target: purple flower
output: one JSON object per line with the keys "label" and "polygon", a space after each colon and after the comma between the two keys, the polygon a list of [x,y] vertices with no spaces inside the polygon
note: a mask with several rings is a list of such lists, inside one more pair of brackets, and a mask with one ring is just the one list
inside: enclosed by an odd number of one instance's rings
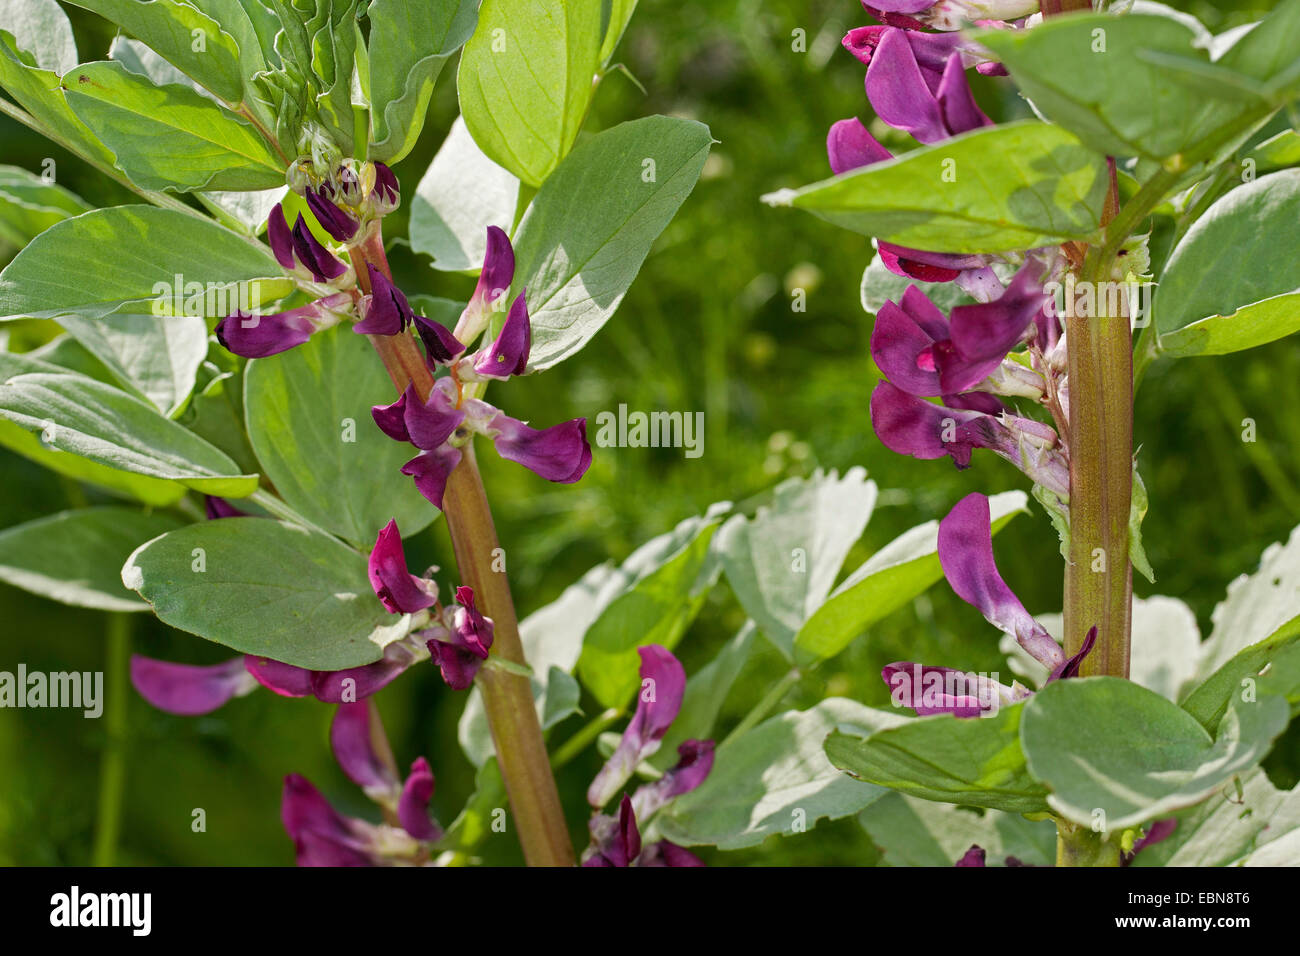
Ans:
{"label": "purple flower", "polygon": [[656,644],[637,648],[641,659],[640,674],[642,685],[635,713],[616,749],[593,781],[587,793],[588,803],[599,810],[631,779],[640,763],[658,751],[663,738],[680,710],[685,688],[685,674],[681,664],[667,649]]}
{"label": "purple flower", "polygon": [[390,406],[375,406],[371,411],[377,425],[393,440],[409,442],[424,452],[404,465],[401,471],[413,477],[420,492],[441,510],[447,478],[459,463],[465,434],[480,434],[490,439],[501,456],[523,465],[542,477],[558,483],[572,483],[581,478],[591,463],[591,452],[585,430],[585,419],[576,419],[542,430],[533,429],[481,400],[461,397],[458,382],[449,375],[436,381],[427,401],[421,403],[412,387]]}
{"label": "purple flower", "polygon": [[391,809],[396,808],[403,789],[377,709],[372,700],[340,704],[331,723],[330,734],[331,747],[337,761],[349,779],[363,789],[368,798]]}
{"label": "purple flower", "polygon": [[466,351],[466,346],[457,339],[452,332],[440,324],[424,317],[415,315],[415,327],[425,347],[428,364],[435,366],[451,364]]}
{"label": "purple flower", "polygon": [[[973,845],[953,866],[957,867],[978,867],[982,868],[986,866],[986,852],[977,845]],[[1023,862],[1014,856],[1008,855],[1005,859],[1005,866],[1009,868],[1032,866]]]}
{"label": "purple flower", "polygon": [[414,613],[434,605],[437,601],[437,585],[429,580],[410,574],[407,568],[400,534],[394,518],[380,531],[368,562],[368,574],[373,589],[386,609],[393,614]]}
{"label": "purple flower", "polygon": [[249,358],[261,358],[279,353],[304,343],[316,332],[334,325],[351,310],[351,296],[340,291],[304,306],[277,314],[259,315],[238,311],[220,321],[215,330],[219,342],[232,353]]}
{"label": "purple flower", "polygon": [[487,229],[487,245],[483,267],[474,291],[455,328],[455,337],[462,342],[473,342],[488,324],[491,313],[500,307],[513,281],[515,269],[515,260],[512,246],[506,233],[498,227],[490,225]]}
{"label": "purple flower", "polygon": [[384,274],[371,263],[366,263],[372,293],[362,299],[360,305],[362,320],[353,326],[353,331],[359,334],[395,335],[405,330],[414,317],[406,296]]}
{"label": "purple flower", "polygon": [[318,241],[307,226],[304,218],[299,214],[291,230],[287,224],[281,204],[275,204],[267,220],[267,234],[273,254],[283,269],[304,278],[309,278],[318,283],[326,283],[339,278],[347,272],[348,266],[337,258]]}
{"label": "purple flower", "polygon": [[416,663],[424,659],[424,653],[416,638],[410,636],[385,645],[382,660],[352,668],[334,671],[312,671],[311,693],[319,700],[329,703],[340,703],[365,699],[382,689]]}
{"label": "purple flower", "polygon": [[476,606],[473,591],[470,587],[462,586],[456,589],[456,604],[443,616],[447,624],[422,632],[427,639],[427,648],[433,661],[437,664],[446,683],[454,690],[467,689],[472,683],[481,665],[489,656],[494,634],[493,622],[481,614]]}
{"label": "purple flower", "polygon": [[867,98],[879,117],[890,125],[907,132],[923,144],[930,144],[992,123],[975,102],[965,75],[961,54],[955,51],[951,52],[941,70],[922,67],[906,31],[890,28],[882,34],[870,58],[865,81]]}
{"label": "purple flower", "polygon": [[640,787],[631,797],[637,818],[647,819],[672,799],[695,789],[702,784],[711,771],[714,759],[714,741],[687,740],[678,746],[679,761],[658,780]]}
{"label": "purple flower", "polygon": [[1039,0],[862,0],[866,11],[882,22],[897,27],[919,30],[927,27],[942,31],[956,31],[972,25],[985,26],[1005,26],[1001,21],[1019,19],[1039,11]]}
{"label": "purple flower", "polygon": [[584,855],[582,866],[589,867],[704,866],[703,862],[693,854],[681,847],[665,840],[643,847],[632,800],[625,795],[621,802],[618,817],[601,814],[594,815],[589,824],[592,840],[591,845]]}
{"label": "purple flower", "polygon": [[[1000,576],[994,560],[988,498],[976,492],[962,499],[940,523],[938,538],[938,554],[945,576],[956,595],[977,608],[992,625],[1015,638],[1024,650],[1050,670],[1049,681],[1077,676],[1080,663],[1093,648],[1097,628],[1091,629],[1079,653],[1068,658],[1053,638],[1028,612]],[[1017,683],[1008,688],[989,678],[944,667],[934,667],[898,661],[883,668],[882,676],[896,705],[913,708],[919,715],[950,713],[960,717],[974,717],[1030,696],[1030,691]]]}
{"label": "purple flower", "polygon": [[205,513],[208,520],[248,516],[246,512],[237,509],[224,498],[207,495],[205,499]]}
{"label": "purple flower", "polygon": [[1047,298],[1036,278],[1039,268],[1031,258],[996,301],[953,307],[950,321],[919,288],[910,285],[897,304],[887,300],[878,311],[871,339],[872,357],[891,382],[911,395],[949,398],[974,389],[1039,399],[1046,390],[1042,375],[1016,362],[1003,363],[1008,353],[1019,343],[1037,338],[1037,320],[1047,307]]}
{"label": "purple flower", "polygon": [[401,790],[398,806],[398,819],[405,831],[419,841],[434,842],[442,837],[442,829],[430,818],[429,807],[435,787],[435,778],[425,757],[419,757],[412,765],[411,771]]}
{"label": "purple flower", "polygon": [[297,773],[286,776],[281,809],[282,822],[294,843],[298,866],[369,866],[427,864],[432,843],[441,837],[441,828],[429,817],[428,808],[434,788],[434,777],[426,759],[417,758],[405,783],[399,783],[390,748],[376,710],[369,704],[341,705],[331,725],[331,744],[344,772],[381,806],[388,823],[377,824],[339,814],[311,783]]}
{"label": "purple flower", "polygon": [[512,375],[524,375],[531,344],[531,324],[526,305],[525,289],[516,298],[497,337],[488,348],[480,352],[473,365],[476,375],[504,380]]}
{"label": "purple flower", "polygon": [[337,241],[346,243],[355,236],[360,225],[358,220],[335,203],[336,198],[343,198],[330,183],[323,183],[317,188],[307,188],[305,198],[309,208],[323,229]]}
{"label": "purple flower", "polygon": [[[936,459],[949,455],[960,470],[968,467],[973,449],[988,449],[1018,467],[1035,482],[1053,492],[1062,503],[1067,502],[1069,493],[1069,467],[1055,431],[1043,423],[1003,412],[954,408],[932,403],[906,392],[883,379],[871,394],[870,409],[873,428],[883,444],[897,453],[921,459]],[[977,405],[988,400],[997,408],[997,399],[978,393],[969,393],[957,397]]]}
{"label": "purple flower", "polygon": [[237,657],[217,665],[199,666],[168,662],[133,654],[130,664],[130,678],[138,693],[153,706],[170,713],[185,716],[203,715],[216,710],[234,697],[246,695],[256,688],[257,683],[244,667],[244,657]]}

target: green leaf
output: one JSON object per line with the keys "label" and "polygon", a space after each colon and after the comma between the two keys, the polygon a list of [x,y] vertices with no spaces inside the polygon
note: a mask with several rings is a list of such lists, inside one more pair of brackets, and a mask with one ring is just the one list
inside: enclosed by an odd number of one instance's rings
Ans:
{"label": "green leaf", "polygon": [[729,504],[721,503],[711,506],[705,514],[681,521],[673,531],[652,540],[633,553],[618,571],[623,585],[613,594],[586,631],[576,670],[584,686],[604,708],[624,708],[639,688],[640,646],[657,644],[672,650],[698,614],[721,570],[710,545]]}
{"label": "green leaf", "polygon": [[162,622],[239,651],[310,669],[339,671],[380,659],[384,645],[405,635],[410,617],[390,615],[375,596],[368,581],[366,556],[326,535],[267,518],[243,517],[201,522],[164,535],[140,546],[121,569],[123,583],[146,599]]}
{"label": "green leaf", "polygon": [[7,242],[20,248],[42,232],[64,219],[89,211],[92,207],[75,194],[24,169],[14,166],[0,165],[0,242]]}
{"label": "green leaf", "polygon": [[1266,171],[1300,164],[1300,132],[1287,128],[1254,147],[1248,156],[1255,160],[1259,169]]}
{"label": "green leaf", "polygon": [[[137,185],[145,189],[214,190],[261,190],[283,184],[284,164],[252,125],[183,85],[159,85],[126,69],[121,63],[107,61],[80,66],[63,77],[71,110],[114,152],[116,165]],[[159,140],[166,140],[166,150],[156,148]]]}
{"label": "green leaf", "polygon": [[[944,576],[937,552],[938,521],[931,521],[909,530],[877,552],[840,584],[798,628],[793,641],[795,652],[812,659],[824,659],[836,655],[872,625],[908,603]],[[1015,515],[1025,512],[1027,500],[1023,492],[1012,491],[990,496],[990,507],[993,534],[999,532]]]}
{"label": "green leaf", "polygon": [[[175,0],[74,0],[74,4],[89,10],[120,26],[158,53],[174,66],[229,104],[236,105],[241,103],[246,75],[238,42],[218,21],[193,4]],[[255,49],[243,51],[244,57],[255,53],[260,62],[260,52]]]}
{"label": "green leaf", "polygon": [[[1300,272],[1292,258],[1277,255],[1293,239],[1296,221],[1300,218],[1300,169],[1289,169],[1264,176],[1231,191],[1214,203],[1191,227],[1171,255],[1159,285],[1154,306],[1161,353],[1178,357],[1223,354],[1266,344],[1300,330]],[[1228,270],[1221,267],[1224,250],[1231,250],[1234,267]]]}
{"label": "green leaf", "polygon": [[902,719],[895,714],[870,708],[851,700],[831,697],[805,711],[790,711],[764,721],[737,738],[726,741],[717,749],[712,771],[699,788],[676,799],[654,819],[654,828],[664,837],[680,844],[704,844],[732,850],[756,845],[774,834],[790,835],[812,829],[820,819],[835,820],[858,812],[884,795],[886,791],[848,779],[831,765],[821,748],[827,734],[842,724],[866,732],[889,726]]}
{"label": "green leaf", "polygon": [[[267,249],[205,219],[151,206],[129,205],[96,210],[59,223],[36,238],[0,273],[0,320],[56,317],[73,314],[96,320],[132,304],[171,302],[171,313],[223,317],[236,301],[233,287],[224,296],[213,292],[249,280],[246,297],[250,306],[287,296],[295,284],[283,275]],[[106,250],[112,250],[112,269],[93,270],[85,268],[87,262],[102,261]]]}
{"label": "green leaf", "polygon": [[1222,127],[1251,118],[1260,122],[1275,109],[1254,79],[1223,64],[1211,64],[1208,51],[1197,47],[1197,34],[1188,25],[1163,16],[1136,14],[1126,16],[1086,15],[1054,18],[1031,31],[983,30],[973,36],[995,53],[1038,110],[1100,152],[1124,156],[1134,155],[1157,162],[1223,138]]}
{"label": "green leaf", "polygon": [[1104,159],[1062,128],[1026,120],[972,131],[882,162],[798,189],[782,191],[763,197],[769,204],[804,209],[837,226],[916,249],[961,253],[993,253],[1072,241],[1093,241],[1100,226],[1100,210],[1108,185]]}
{"label": "green leaf", "polygon": [[165,415],[171,417],[184,406],[195,386],[198,370],[208,351],[208,333],[205,321],[199,317],[116,314],[97,320],[89,320],[73,316],[65,316],[59,320],[68,333],[104,364],[122,385],[147,399]]}
{"label": "green leaf", "polygon": [[1272,834],[1289,822],[1278,813],[1285,813],[1288,803],[1300,809],[1300,792],[1293,791],[1289,794],[1274,787],[1263,770],[1257,769],[1241,776],[1240,798],[1228,787],[1198,805],[1176,814],[1177,824],[1172,834],[1159,843],[1142,849],[1133,860],[1132,866],[1217,867],[1235,865],[1268,842],[1265,831]]}
{"label": "green leaf", "polygon": [[170,479],[207,494],[242,497],[257,489],[257,475],[242,475],[234,462],[216,448],[160,414],[146,402],[90,378],[11,353],[0,353],[0,418],[36,436],[47,449],[84,458],[106,466],[155,478]]}
{"label": "green leaf", "polygon": [[111,166],[112,155],[71,110],[65,101],[59,74],[49,69],[41,69],[35,56],[16,41],[6,28],[0,26],[0,86],[43,127],[43,132],[53,140],[91,159]]}
{"label": "green leaf", "polygon": [[478,148],[461,117],[457,117],[448,135],[418,185],[411,206],[409,235],[413,251],[433,256],[433,268],[448,271],[473,271],[481,268],[486,250],[486,229],[491,224],[510,232],[519,191],[519,183],[515,176],[494,163]]}
{"label": "green leaf", "polygon": [[841,479],[836,472],[818,472],[808,479],[791,479],[774,488],[771,503],[759,508],[753,519],[738,515],[729,520],[719,533],[717,545],[729,583],[745,611],[756,622],[764,635],[789,659],[793,659],[795,636],[829,595],[843,560],[864,530],[874,507],[878,490],[862,468],[853,468]]}
{"label": "green leaf", "polygon": [[1101,812],[1105,828],[1116,831],[1138,825],[1199,802],[1237,775],[1251,770],[1267,753],[1273,741],[1286,727],[1290,711],[1284,698],[1270,693],[1251,703],[1230,705],[1214,739],[1191,714],[1153,692],[1120,678],[1096,677],[1052,682],[1026,703],[1020,741],[1031,773],[1052,791],[1047,801],[1056,812],[1079,825],[1093,825]]}
{"label": "green leaf", "polygon": [[637,0],[605,0],[609,10],[598,61],[603,65],[610,62],[637,6]]}
{"label": "green leaf", "polygon": [[263,470],[281,497],[307,520],[363,548],[372,547],[379,530],[394,518],[403,536],[411,536],[426,527],[438,513],[399,469],[414,455],[412,447],[390,440],[372,423],[371,408],[395,400],[392,383],[369,342],[343,325],[312,336],[306,344],[271,357],[249,361],[246,370],[244,400],[249,438]]}
{"label": "green leaf", "polygon": [[995,713],[968,720],[946,715],[907,719],[897,725],[865,736],[836,731],[827,738],[824,749],[832,764],[859,780],[930,800],[1024,813],[1045,811],[1046,790],[1029,774],[1018,736],[1024,704],[1000,707]]}
{"label": "green leaf", "polygon": [[536,0],[483,0],[477,28],[465,46],[457,76],[461,110],[474,139],[489,157],[530,186],[539,187],[572,149],[593,94],[601,44],[601,0],[573,0],[559,5]]}
{"label": "green leaf", "polygon": [[496,811],[506,805],[508,796],[495,756],[490,757],[480,765],[475,777],[475,787],[473,793],[436,846],[439,850],[467,853],[491,836]]}
{"label": "green leaf", "polygon": [[1002,866],[1009,855],[1031,866],[1055,866],[1057,834],[1055,825],[1049,820],[1030,821],[1020,815],[933,802],[900,793],[887,793],[859,814],[859,822],[880,849],[886,863],[892,866],[952,867],[974,844],[985,849],[987,866]]}
{"label": "green leaf", "polygon": [[371,24],[369,38],[370,90],[372,131],[369,158],[393,164],[404,157],[415,144],[421,131],[434,85],[445,63],[468,40],[474,29],[477,18],[476,4],[470,0],[434,0],[430,2],[413,2],[409,0],[374,0],[366,11]]}
{"label": "green leaf", "polygon": [[654,116],[619,124],[584,141],[542,186],[520,225],[514,242],[517,264],[514,293],[527,286],[533,336],[530,367],[547,369],[580,350],[613,314],[656,240],[695,186],[712,142],[708,128],[694,121]]}
{"label": "green leaf", "polygon": [[32,53],[37,67],[60,75],[74,67],[79,60],[72,27],[65,13],[55,0],[3,0],[4,27],[14,38],[17,48]]}
{"label": "green leaf", "polygon": [[98,507],[58,513],[0,531],[0,580],[42,597],[68,604],[108,611],[146,611],[147,605],[122,586],[118,569],[139,544],[180,527],[182,523],[173,517],[118,507]]}

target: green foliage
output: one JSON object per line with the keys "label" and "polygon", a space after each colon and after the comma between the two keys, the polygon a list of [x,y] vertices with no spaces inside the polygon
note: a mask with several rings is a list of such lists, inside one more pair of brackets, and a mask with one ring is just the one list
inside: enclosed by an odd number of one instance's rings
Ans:
{"label": "green foliage", "polygon": [[976,130],[918,149],[897,158],[795,190],[786,190],[764,197],[771,205],[801,208],[838,226],[911,248],[959,253],[990,253],[1095,238],[1099,225],[1098,213],[1108,185],[1103,158],[1062,128],[1035,122],[1023,122]]}
{"label": "green foliage", "polygon": [[248,517],[223,519],[186,526],[140,546],[121,569],[122,582],[140,593],[163,622],[236,650],[311,669],[336,671],[379,660],[384,645],[406,633],[406,616],[391,616],[375,599],[368,582],[365,556],[321,533],[271,519]]}

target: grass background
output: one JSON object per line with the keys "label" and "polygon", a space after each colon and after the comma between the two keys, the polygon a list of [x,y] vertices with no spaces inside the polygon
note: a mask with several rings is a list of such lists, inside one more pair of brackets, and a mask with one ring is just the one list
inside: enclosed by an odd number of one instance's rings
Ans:
{"label": "grass background", "polygon": [[[622,559],[638,544],[719,500],[744,501],[789,476],[862,464],[886,492],[847,569],[904,529],[942,514],[965,493],[1028,487],[1019,472],[986,454],[967,472],[892,455],[873,437],[866,402],[878,376],[867,352],[872,320],[858,305],[858,282],[871,254],[868,240],[794,212],[763,207],[760,194],[825,177],[824,136],[832,121],[856,114],[869,121],[860,65],[838,46],[844,30],[870,21],[851,0],[642,0],[619,54],[647,92],[615,74],[599,89],[588,130],[659,111],[707,122],[717,141],[701,182],[658,244],[616,316],[582,353],[547,374],[499,386],[502,406],[546,409],[545,421],[628,407],[706,412],[705,454],[693,460],[672,449],[598,449],[590,473],[576,486],[552,486],[489,454],[480,455],[522,614],[541,608],[593,564]],[[1300,523],[1300,349],[1293,338],[1231,357],[1159,363],[1150,370],[1139,396],[1135,434],[1151,504],[1143,535],[1159,582],[1137,584],[1138,593],[1175,595],[1190,604],[1207,634],[1211,612],[1233,576],[1255,569],[1261,551]],[[367,815],[370,806],[335,766],[326,741],[332,707],[257,693],[198,720],[156,712],[132,693],[127,704],[126,771],[115,860],[128,865],[288,864],[293,850],[278,820],[281,779],[290,771],[307,774],[340,808]],[[106,725],[70,711],[2,710],[0,725],[0,864],[86,864],[92,856]],[[919,659],[986,670],[1003,668],[992,629],[941,585],[873,629],[789,694],[782,707],[806,707],[829,693],[885,704],[878,668],[890,659]],[[383,692],[380,703],[399,762],[427,754],[437,775],[436,816],[448,824],[472,789],[473,775],[454,738],[461,701],[425,666]],[[104,670],[109,619],[0,585],[0,670]],[[998,537],[997,554],[1005,577],[1032,611],[1060,610],[1062,577],[1055,535],[1037,507]],[[874,863],[879,855],[852,819],[737,854],[705,854],[714,863]],[[0,449],[0,528],[99,498]],[[130,202],[132,195],[8,118],[0,117],[0,161],[39,171],[43,158],[55,157],[60,184],[99,204]],[[704,665],[744,619],[724,583],[677,650],[689,673]],[[135,651],[206,664],[230,656],[226,650],[137,614],[127,622]],[[444,75],[420,144],[395,170],[409,196],[457,111],[450,70]],[[740,719],[785,669],[774,653],[760,647],[725,704],[722,729]],[[464,297],[471,282],[431,271],[427,260],[398,245],[391,259],[406,292]],[[600,760],[593,752],[564,768],[559,782],[578,841],[584,831],[584,791]],[[1178,4],[1217,31],[1261,15],[1265,2]],[[976,78],[976,97],[995,120],[1028,112],[1007,81]],[[115,27],[70,6],[83,61],[105,56]],[[1293,727],[1269,760],[1278,784],[1292,785],[1300,768],[1300,736]],[[442,523],[418,538],[412,560],[453,564]],[[518,861],[514,838],[497,838],[483,850],[490,862]],[[405,235],[405,207],[385,223],[388,236]],[[1243,418],[1257,422],[1258,442],[1241,442]],[[206,811],[207,832],[191,832],[193,809]],[[46,328],[15,330],[15,342],[52,333]],[[806,312],[790,308],[795,288],[807,290]],[[582,724],[573,717],[554,732],[560,741]],[[805,31],[806,53],[791,49],[795,30]]]}

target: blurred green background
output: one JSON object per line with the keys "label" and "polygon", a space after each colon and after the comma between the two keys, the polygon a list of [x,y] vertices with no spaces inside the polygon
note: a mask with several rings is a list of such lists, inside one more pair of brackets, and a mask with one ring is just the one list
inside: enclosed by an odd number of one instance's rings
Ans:
{"label": "blurred green background", "polygon": [[[488,453],[480,456],[522,615],[542,607],[595,563],[622,559],[638,544],[719,500],[747,501],[788,476],[864,465],[885,493],[848,570],[905,528],[940,515],[967,492],[1028,488],[1019,472],[986,454],[968,471],[892,455],[872,435],[866,404],[877,375],[867,352],[872,320],[859,307],[858,282],[871,254],[868,240],[789,210],[767,209],[759,195],[827,176],[823,137],[832,121],[856,114],[868,120],[860,65],[838,46],[845,29],[872,21],[851,0],[642,0],[619,54],[646,92],[616,73],[602,83],[588,129],[659,111],[707,122],[718,140],[699,185],[658,244],[616,316],[585,351],[549,373],[499,386],[502,406],[544,408],[546,422],[618,407],[706,412],[704,456],[690,460],[674,449],[597,449],[593,468],[577,486],[552,486]],[[49,865],[90,863],[98,827],[101,756],[111,745],[124,748],[125,776],[114,862],[146,865],[289,864],[293,849],[278,820],[282,775],[303,772],[343,810],[367,815],[370,806],[335,766],[326,742],[331,706],[256,693],[202,719],[178,718],[156,711],[128,690],[125,739],[110,741],[106,724],[70,711],[0,710],[0,863]],[[1254,569],[1265,545],[1286,538],[1300,517],[1300,347],[1294,338],[1231,357],[1155,365],[1138,399],[1136,438],[1151,504],[1143,535],[1159,582],[1137,584],[1138,593],[1175,595],[1190,604],[1207,634],[1212,610],[1231,578]],[[941,585],[886,621],[791,691],[782,706],[803,708],[832,693],[884,705],[879,666],[903,657],[987,670],[1004,669],[993,630]],[[138,652],[195,663],[217,662],[230,652],[140,615],[110,621],[0,584],[0,670],[105,670],[108,629],[125,626]],[[422,666],[378,697],[399,763],[427,754],[437,775],[436,816],[448,825],[473,787],[472,769],[456,745],[456,720],[464,698],[445,689],[431,667]],[[1060,610],[1062,575],[1055,534],[1037,506],[999,536],[996,550],[1004,576],[1032,611]],[[879,856],[852,819],[737,854],[704,853],[711,863],[873,863]],[[0,528],[99,498],[0,449]],[[0,161],[39,171],[46,156],[56,159],[59,183],[99,205],[133,201],[132,195],[8,118],[0,117]],[[744,619],[723,583],[678,648],[689,674],[705,664]],[[409,198],[456,112],[451,70],[444,73],[420,146],[395,169]],[[724,734],[786,669],[764,648],[751,661],[725,704]],[[438,273],[400,244],[390,253],[406,292],[464,297],[472,282]],[[585,789],[600,761],[593,751],[562,770],[560,783],[577,841],[585,842]],[[1217,31],[1260,15],[1266,2],[1177,4]],[[106,55],[114,27],[70,6],[83,61]],[[978,78],[976,96],[996,120],[1028,112],[1007,81]],[[410,545],[413,566],[454,563],[440,522]],[[1300,738],[1293,728],[1268,763],[1279,783],[1294,784],[1300,764]],[[483,852],[488,862],[518,862],[515,840],[490,838]],[[385,223],[387,236],[404,236],[406,207]],[[1258,442],[1241,442],[1242,419],[1257,423]],[[195,807],[206,810],[207,832],[190,830]],[[582,724],[572,717],[553,732],[561,741]],[[807,290],[806,312],[790,308],[795,288]],[[805,31],[806,53],[792,50],[795,30]]]}

